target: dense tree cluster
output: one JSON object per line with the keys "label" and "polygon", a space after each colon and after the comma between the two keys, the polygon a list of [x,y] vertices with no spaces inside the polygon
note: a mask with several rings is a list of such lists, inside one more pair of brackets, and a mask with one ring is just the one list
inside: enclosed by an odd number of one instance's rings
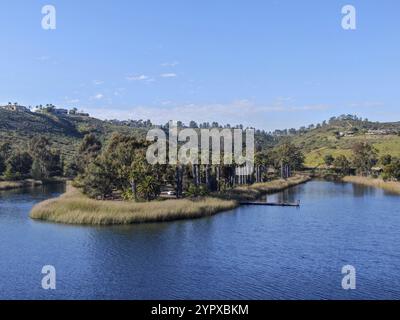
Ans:
{"label": "dense tree cluster", "polygon": [[304,157],[298,148],[289,142],[285,142],[275,150],[267,152],[258,152],[256,156],[254,174],[245,176],[236,175],[237,165],[201,165],[197,164],[181,165],[149,165],[146,159],[146,153],[149,143],[132,136],[115,133],[104,147],[93,135],[85,137],[79,149],[79,159],[67,166],[76,168],[77,177],[76,182],[89,197],[102,199],[119,196],[127,200],[152,200],[158,197],[163,189],[173,189],[171,193],[177,197],[185,195],[192,196],[197,196],[228,189],[238,185],[264,181],[268,179],[268,169],[275,168],[278,175],[282,167],[289,168],[286,177],[294,170],[301,169]]}
{"label": "dense tree cluster", "polygon": [[366,176],[378,176],[380,173],[385,180],[400,180],[400,158],[393,157],[389,154],[383,155],[379,160],[377,150],[370,144],[365,142],[355,143],[352,149],[352,155],[349,161],[345,155],[339,155],[335,158],[330,154],[325,155],[324,160],[326,166],[340,175],[347,175],[351,173],[352,169],[359,175]]}
{"label": "dense tree cluster", "polygon": [[364,142],[360,143],[356,143],[353,147],[353,165],[356,169],[358,174],[365,176],[371,175],[371,169],[376,165],[378,160],[377,157],[377,151],[371,144]]}
{"label": "dense tree cluster", "polygon": [[7,142],[0,145],[0,175],[3,175],[6,180],[17,180],[29,178],[32,178],[40,180],[45,180],[55,176],[63,176],[63,162],[59,151],[52,148],[51,144],[47,138],[40,136],[38,136],[31,139],[28,146],[25,150],[17,149],[12,147],[11,143]]}
{"label": "dense tree cluster", "polygon": [[394,180],[399,181],[400,179],[400,158],[396,157],[393,157],[389,155],[386,155],[382,157],[380,161],[383,166],[383,171],[382,175],[383,179],[388,180]]}

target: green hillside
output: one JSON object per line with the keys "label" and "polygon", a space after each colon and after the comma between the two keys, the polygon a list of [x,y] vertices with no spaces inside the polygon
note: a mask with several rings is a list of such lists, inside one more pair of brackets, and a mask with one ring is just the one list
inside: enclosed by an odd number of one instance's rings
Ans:
{"label": "green hillside", "polygon": [[11,111],[0,108],[0,143],[6,142],[10,142],[14,145],[24,148],[32,137],[39,135],[46,136],[52,142],[54,147],[60,150],[67,159],[72,156],[84,135],[90,133],[94,133],[99,136],[101,140],[105,141],[110,137],[113,132],[136,134],[143,137],[145,134],[145,130],[136,128],[134,129],[127,126],[114,125],[101,120],[89,117],[69,115],[56,115],[49,113],[21,112]]}
{"label": "green hillside", "polygon": [[309,167],[316,167],[324,164],[324,156],[330,154],[335,157],[341,154],[351,158],[352,153],[351,149],[357,142],[367,142],[373,145],[378,151],[380,156],[385,154],[400,157],[400,122],[388,123],[381,123],[365,121],[343,120],[337,120],[296,135],[292,137],[293,142],[302,149],[306,157],[305,161],[305,165]]}
{"label": "green hillside", "polygon": [[[44,113],[11,111],[0,108],[0,143],[6,142],[10,142],[14,145],[25,146],[30,139],[37,135],[44,135],[52,142],[54,147],[60,150],[66,158],[71,157],[85,134],[94,133],[104,142],[110,137],[113,132],[135,135],[141,138],[145,137],[148,129],[152,127],[151,122],[147,121],[104,121],[94,118],[84,116],[70,115],[57,115],[53,113],[45,112]],[[257,130],[255,136],[255,143],[258,149],[269,147],[273,147],[279,139],[263,131]]]}
{"label": "green hillside", "polygon": [[[341,116],[332,118],[327,122],[305,128],[278,131],[270,134],[257,130],[255,138],[257,150],[270,148],[277,144],[283,139],[288,138],[301,148],[306,157],[305,165],[309,167],[316,167],[324,164],[324,156],[328,154],[335,156],[342,154],[351,157],[351,149],[356,142],[368,141],[378,150],[380,155],[387,154],[400,157],[400,122],[386,123],[371,122],[366,120],[361,120],[354,116]],[[137,135],[139,137],[144,138],[149,127],[133,127],[125,122],[114,123],[84,116],[70,115],[57,115],[50,113],[20,112],[11,111],[0,108],[0,143],[9,141],[14,145],[24,148],[32,137],[39,135],[44,135],[52,142],[54,147],[60,150],[66,158],[70,158],[76,151],[78,146],[85,134],[94,133],[104,142],[115,132]]]}

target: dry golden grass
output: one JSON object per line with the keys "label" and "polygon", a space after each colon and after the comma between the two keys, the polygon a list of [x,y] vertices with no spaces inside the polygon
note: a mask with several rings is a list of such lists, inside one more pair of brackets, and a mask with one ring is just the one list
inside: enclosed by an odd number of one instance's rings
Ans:
{"label": "dry golden grass", "polygon": [[120,201],[102,201],[90,199],[85,196],[77,189],[68,185],[66,193],[58,198],[45,201],[35,206],[31,212],[30,217],[34,219],[38,219],[61,223],[76,224],[104,225],[119,224],[128,224],[146,222],[166,221],[190,218],[196,218],[213,215],[218,212],[229,210],[238,206],[237,202],[212,198],[205,198],[193,200],[186,199],[159,201],[140,203]]}
{"label": "dry golden grass", "polygon": [[236,188],[230,199],[218,197],[207,197],[196,199],[177,199],[161,201],[155,201],[142,203],[121,201],[102,201],[90,199],[84,195],[79,190],[68,184],[66,193],[57,198],[48,200],[40,203],[35,206],[30,213],[30,217],[34,219],[44,220],[53,222],[71,224],[94,225],[128,224],[148,222],[158,222],[185,219],[190,219],[213,215],[219,212],[230,210],[236,208],[239,204],[238,200],[246,199],[251,194],[251,199],[255,199],[265,193],[278,191],[286,188],[306,181],[305,177],[294,177],[286,181],[280,180],[259,184],[252,186]]}
{"label": "dry golden grass", "polygon": [[385,181],[381,179],[376,179],[364,177],[356,176],[347,176],[343,178],[343,181],[353,183],[359,184],[367,186],[375,187],[383,189],[397,194],[400,194],[400,182],[389,181]]}
{"label": "dry golden grass", "polygon": [[262,183],[258,183],[248,186],[241,186],[220,194],[218,196],[222,198],[229,199],[234,199],[238,201],[249,201],[256,200],[263,195],[280,191],[302,183],[304,183],[310,180],[310,176],[297,175],[286,180],[282,179],[275,180],[268,182]]}
{"label": "dry golden grass", "polygon": [[5,190],[15,189],[27,187],[36,186],[43,184],[41,183],[43,182],[39,181],[31,180],[29,179],[30,180],[14,181],[0,181],[0,191]]}

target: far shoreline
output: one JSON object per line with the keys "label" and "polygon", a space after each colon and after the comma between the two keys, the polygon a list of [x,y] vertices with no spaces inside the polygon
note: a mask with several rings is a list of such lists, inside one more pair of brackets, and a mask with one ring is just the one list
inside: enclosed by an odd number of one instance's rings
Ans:
{"label": "far shoreline", "polygon": [[66,193],[57,198],[44,201],[34,206],[29,214],[32,219],[50,222],[77,225],[91,225],[96,226],[124,225],[153,222],[163,222],[188,219],[195,219],[210,216],[239,207],[241,201],[258,199],[264,195],[278,192],[311,180],[310,176],[298,175],[285,180],[279,179],[247,186],[240,186],[223,193],[217,193],[206,197],[175,199],[147,202],[105,201],[90,199],[79,190],[68,184]]}
{"label": "far shoreline", "polygon": [[0,181],[0,191],[5,191],[19,189],[36,187],[46,185],[58,183],[64,183],[68,180],[67,179],[61,178],[50,178],[52,179],[44,180],[26,179],[22,180],[10,181],[11,180]]}
{"label": "far shoreline", "polygon": [[35,187],[43,185],[43,181],[39,180],[29,179],[25,179],[27,180],[13,181],[0,181],[0,191],[4,191],[18,189],[24,188]]}
{"label": "far shoreline", "polygon": [[400,195],[400,182],[394,181],[386,181],[382,179],[378,178],[374,178],[358,176],[346,176],[341,179],[341,181],[366,186],[377,188],[390,192],[395,194]]}

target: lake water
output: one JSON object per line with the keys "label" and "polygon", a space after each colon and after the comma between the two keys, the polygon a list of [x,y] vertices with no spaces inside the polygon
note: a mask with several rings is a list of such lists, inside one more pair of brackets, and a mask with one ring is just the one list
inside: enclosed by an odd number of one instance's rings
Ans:
{"label": "lake water", "polygon": [[[375,189],[348,184],[313,181],[270,197],[270,201],[281,199],[293,201],[301,200],[301,208],[251,206],[243,207],[208,218],[190,221],[117,227],[89,227],[60,225],[34,221],[27,216],[33,204],[63,192],[63,185],[0,192],[0,299],[295,299],[400,299],[400,197]],[[41,270],[44,265],[54,265],[57,271],[57,289],[52,292],[41,289]],[[350,263],[357,271],[357,290],[343,291],[341,268]]]}

